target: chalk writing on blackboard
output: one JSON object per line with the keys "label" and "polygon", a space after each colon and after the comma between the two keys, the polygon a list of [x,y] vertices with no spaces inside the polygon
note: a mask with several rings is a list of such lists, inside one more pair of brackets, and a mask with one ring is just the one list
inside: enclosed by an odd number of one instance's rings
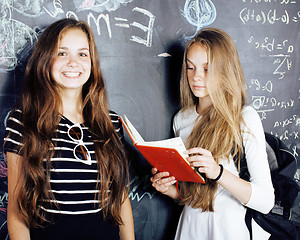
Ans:
{"label": "chalk writing on blackboard", "polygon": [[[299,155],[297,152],[297,146],[293,146],[292,149],[292,153],[297,159]],[[298,178],[297,175],[298,170],[295,175],[295,178],[298,179],[300,178],[298,174]]]}
{"label": "chalk writing on blackboard", "polygon": [[[148,47],[152,47],[152,36],[155,17],[151,12],[142,8],[136,7],[131,10],[138,13],[143,14],[148,18],[148,24],[144,25],[135,21],[130,24],[129,20],[123,17],[114,17],[115,22],[116,20],[115,26],[125,28],[135,27],[146,33],[146,37],[142,38],[138,36],[133,35],[130,39],[131,41],[143,44]],[[92,23],[96,25],[97,33],[99,35],[101,35],[100,20],[102,20],[105,22],[109,38],[112,38],[112,33],[110,15],[101,13],[95,16],[91,11],[87,15],[87,22],[91,27]],[[53,0],[53,6],[51,6],[52,10],[50,10],[44,7],[45,10],[50,16],[55,17],[60,14],[65,14],[65,17],[70,18],[72,17],[76,19],[79,19],[77,15],[74,11],[70,11],[64,12],[62,3],[58,0]],[[84,10],[83,9],[79,7],[80,10]],[[90,8],[86,8],[85,10]],[[93,10],[94,12],[94,7]]]}
{"label": "chalk writing on blackboard", "polygon": [[259,80],[257,79],[251,79],[250,82],[249,88],[255,87],[255,90],[260,90],[270,92],[274,91],[273,90],[273,85],[272,81],[268,80],[266,84],[261,84]]}
{"label": "chalk writing on blackboard", "polygon": [[[87,11],[86,16],[86,20],[91,27],[95,26],[96,30],[96,34],[100,35],[104,32],[100,27],[100,23],[104,22],[106,28],[106,32],[109,38],[113,37],[112,25],[118,28],[134,28],[140,30],[141,34],[139,36],[135,35],[132,35],[128,37],[130,41],[149,47],[152,47],[152,37],[155,19],[155,16],[149,11],[143,8],[135,7],[131,10],[135,16],[141,17],[145,16],[143,23],[128,19],[122,16],[111,18],[109,13],[101,13],[99,14],[95,13],[95,8],[98,11],[113,11],[123,5],[132,1],[133,0],[108,0],[102,1],[74,0],[74,4],[76,8],[74,11],[66,10],[67,6],[64,6],[63,2],[59,0],[54,0],[44,6],[44,1],[36,1],[30,0],[23,4],[24,5],[14,2],[14,6],[10,0],[3,0],[1,4],[0,13],[0,29],[1,33],[0,38],[0,68],[7,70],[12,70],[16,67],[18,58],[17,55],[29,41],[32,46],[38,37],[37,30],[13,18],[12,12],[15,11],[27,17],[35,17],[46,14],[56,19],[58,17],[63,17],[79,19],[77,15],[77,11]],[[89,11],[92,7],[93,12]]]}
{"label": "chalk writing on blackboard", "polygon": [[273,9],[266,12],[261,10],[259,11],[258,11],[254,9],[243,8],[240,13],[240,17],[241,21],[245,24],[248,22],[255,22],[263,24],[269,23],[267,24],[274,24],[278,22],[281,22],[286,24],[290,24],[290,18],[292,18],[292,21],[297,22],[299,18],[299,13],[295,16],[290,16],[290,15],[287,10],[284,10],[283,13],[278,13],[277,9]]}
{"label": "chalk writing on blackboard", "polygon": [[295,115],[292,115],[291,117],[281,121],[277,121],[275,122],[273,127],[275,128],[280,127],[284,128],[289,125],[292,124],[296,124],[297,119],[297,115],[293,114]]}
{"label": "chalk writing on blackboard", "polygon": [[[282,41],[275,40],[275,38],[267,37],[266,37],[261,41],[257,40],[252,36],[250,36],[249,40],[248,38],[248,43],[252,45],[253,44],[256,50],[257,49],[263,51],[265,51],[269,53],[269,55],[266,55],[260,54],[261,57],[271,57],[273,60],[273,64],[276,66],[273,72],[273,74],[278,76],[278,79],[283,79],[288,71],[290,71],[292,67],[291,54],[295,53],[294,52],[294,47],[291,43],[290,45],[288,39],[286,39]],[[280,52],[272,55],[275,51]]]}
{"label": "chalk writing on blackboard", "polygon": [[280,2],[281,5],[294,4],[297,2],[294,0],[242,0],[242,2],[246,3],[246,2],[255,4],[260,3],[267,3],[271,4],[275,2]]}
{"label": "chalk writing on blackboard", "polygon": [[290,61],[290,55],[280,54],[276,54],[278,55],[270,55],[270,57],[274,57],[275,58],[273,63],[278,65],[278,66],[272,74],[279,75],[279,79],[281,79],[285,77],[286,71],[282,70],[285,69],[288,71],[291,70],[292,65],[292,61]]}
{"label": "chalk writing on blackboard", "polygon": [[[257,111],[258,112],[265,112],[274,111],[276,107],[277,108],[284,108],[284,109],[288,108],[292,108],[294,105],[295,101],[292,99],[284,101],[280,101],[278,100],[274,97],[258,96],[252,96],[252,101],[253,106]],[[262,119],[266,117],[265,114],[264,117]]]}
{"label": "chalk writing on blackboard", "polygon": [[[282,133],[284,134],[279,134],[275,132],[271,131],[270,133],[279,138],[282,140],[288,140],[290,139],[295,140],[299,139],[299,135],[297,134],[300,134],[296,131],[292,131],[286,130]],[[298,156],[297,152],[296,154],[296,148],[294,151],[294,156]]]}
{"label": "chalk writing on blackboard", "polygon": [[294,46],[289,44],[289,40],[287,39],[286,39],[281,42],[276,42],[274,38],[266,37],[262,40],[264,41],[256,41],[253,36],[250,36],[250,38],[248,40],[249,43],[254,44],[256,49],[260,48],[260,49],[269,51],[270,52],[274,51],[275,50],[282,50],[288,53],[292,53],[294,50]]}

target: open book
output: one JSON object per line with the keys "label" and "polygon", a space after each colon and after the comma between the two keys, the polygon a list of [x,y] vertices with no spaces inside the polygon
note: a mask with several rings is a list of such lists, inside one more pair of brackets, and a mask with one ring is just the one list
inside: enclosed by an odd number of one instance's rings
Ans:
{"label": "open book", "polygon": [[120,117],[120,119],[124,127],[132,141],[134,145],[151,165],[156,168],[161,172],[165,171],[169,172],[171,176],[174,176],[176,180],[180,181],[193,182],[205,183],[204,179],[189,163],[185,158],[189,156],[183,153],[186,149],[182,140],[180,137],[177,137],[159,141],[144,141],[144,140],[139,133],[131,123],[125,115],[124,118]]}

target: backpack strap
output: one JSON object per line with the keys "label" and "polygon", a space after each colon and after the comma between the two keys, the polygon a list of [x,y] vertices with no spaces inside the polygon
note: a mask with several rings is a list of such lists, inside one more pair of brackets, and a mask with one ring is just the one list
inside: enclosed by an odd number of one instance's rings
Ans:
{"label": "backpack strap", "polygon": [[252,225],[253,211],[251,209],[247,208],[245,218],[245,222],[247,227],[249,231],[250,236],[250,240],[254,239],[253,238],[252,233]]}
{"label": "backpack strap", "polygon": [[[244,180],[249,182],[250,180],[250,174],[248,170],[247,163],[245,155],[245,150],[243,145],[243,151],[240,156],[240,159],[238,159],[238,153],[234,158],[234,162],[238,170],[238,164],[240,168],[239,174],[239,177]],[[252,223],[253,213],[252,209],[246,208],[245,222],[247,227],[249,231],[250,236],[250,240],[254,239],[253,238],[252,233]],[[238,163],[239,161],[239,165]]]}

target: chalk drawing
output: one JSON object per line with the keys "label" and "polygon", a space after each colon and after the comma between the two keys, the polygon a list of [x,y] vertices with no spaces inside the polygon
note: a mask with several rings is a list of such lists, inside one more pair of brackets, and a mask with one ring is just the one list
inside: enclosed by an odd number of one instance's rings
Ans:
{"label": "chalk drawing", "polygon": [[7,167],[4,161],[0,161],[0,177],[7,177]]}
{"label": "chalk drawing", "polygon": [[109,12],[117,10],[121,5],[125,5],[128,3],[132,2],[134,0],[73,0],[74,5],[77,11],[78,12],[86,10],[92,10],[99,13],[102,12],[107,11]]}
{"label": "chalk drawing", "polygon": [[46,12],[47,13],[52,17],[56,18],[58,14],[60,14],[64,13],[64,10],[62,8],[62,2],[59,0],[53,0],[51,5],[50,6],[49,3],[47,7],[43,7],[43,8]]}
{"label": "chalk drawing", "polygon": [[[212,1],[210,0],[187,0],[185,3],[183,12],[182,14],[188,22],[192,25],[197,27],[197,29],[194,35],[203,27],[211,24],[215,21],[217,13],[216,14],[216,9]],[[194,36],[188,37],[185,36],[185,38],[190,38]]]}
{"label": "chalk drawing", "polygon": [[140,178],[137,176],[136,176],[130,181],[130,185],[131,191],[129,192],[129,196],[130,200],[140,202],[144,197],[148,197],[150,199],[154,198],[155,192],[151,187],[152,184],[149,179],[151,178],[149,177],[151,176],[147,175],[142,178]]}
{"label": "chalk drawing", "polygon": [[6,192],[1,196],[0,194],[0,206],[1,210],[3,208],[5,209],[2,211],[6,211],[5,207],[6,207],[8,200],[8,193]]}
{"label": "chalk drawing", "polygon": [[12,18],[12,11],[16,10],[21,13],[25,16],[33,16],[40,15],[34,11],[41,10],[42,8],[38,6],[31,6],[31,9],[29,6],[29,2],[33,2],[31,1],[26,1],[25,7],[21,9],[17,4],[17,7],[13,6],[14,1],[10,0],[2,0],[0,4],[0,30],[1,34],[0,37],[0,68],[7,70],[12,70],[16,67],[17,63],[17,56],[23,48],[27,43],[33,44],[37,37],[37,33],[31,28],[25,24]]}
{"label": "chalk drawing", "polygon": [[[3,221],[3,222],[0,227],[1,236],[5,237],[4,236],[6,237],[2,239],[4,240],[8,240],[9,238],[8,234],[7,233],[7,220]],[[1,212],[3,210],[1,209],[0,209]]]}
{"label": "chalk drawing", "polygon": [[8,221],[4,221],[2,225],[0,227],[0,232],[3,228],[4,229],[5,226],[7,222]]}
{"label": "chalk drawing", "polygon": [[82,3],[82,7],[85,8],[89,8],[93,6],[94,6],[94,0],[86,0]]}
{"label": "chalk drawing", "polygon": [[10,0],[12,9],[17,12],[27,17],[37,17],[43,14],[43,11],[42,11],[44,3],[47,0],[22,0],[14,1]]}

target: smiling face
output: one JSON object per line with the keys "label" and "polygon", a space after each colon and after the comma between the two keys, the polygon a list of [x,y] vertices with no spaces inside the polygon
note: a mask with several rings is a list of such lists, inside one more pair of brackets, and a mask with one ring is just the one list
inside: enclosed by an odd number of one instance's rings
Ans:
{"label": "smiling face", "polygon": [[208,62],[207,57],[207,52],[205,48],[199,44],[195,43],[189,48],[187,55],[187,75],[190,88],[195,97],[199,98],[209,98],[209,95],[207,87]]}
{"label": "smiling face", "polygon": [[53,63],[52,70],[52,76],[58,84],[62,90],[81,90],[83,85],[86,83],[90,76],[91,70],[91,60],[90,55],[89,44],[88,39],[86,35],[82,30],[73,28],[68,30],[64,33],[58,43],[57,53]]}

